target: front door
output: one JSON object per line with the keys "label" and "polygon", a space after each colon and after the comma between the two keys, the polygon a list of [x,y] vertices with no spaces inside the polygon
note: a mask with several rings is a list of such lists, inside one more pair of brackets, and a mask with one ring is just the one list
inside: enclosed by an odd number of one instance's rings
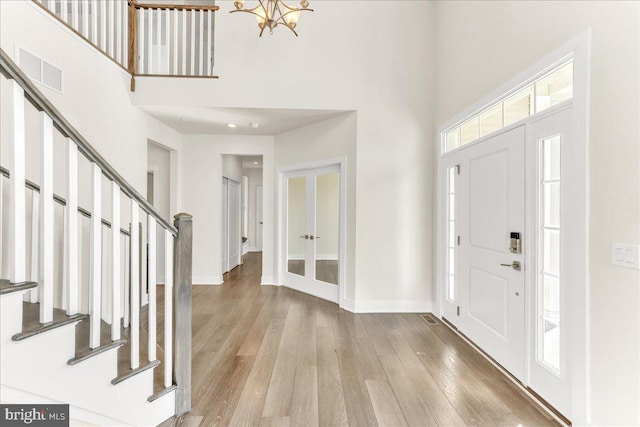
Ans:
{"label": "front door", "polygon": [[525,310],[524,261],[522,240],[525,229],[525,127],[520,126],[460,151],[459,189],[456,193],[457,217],[455,223],[460,229],[459,258],[459,296],[460,312],[458,323],[460,331],[518,379],[523,381],[525,370]]}
{"label": "front door", "polygon": [[286,229],[285,286],[334,302],[339,301],[340,221],[340,170],[337,166],[303,171],[285,175],[286,213]]}

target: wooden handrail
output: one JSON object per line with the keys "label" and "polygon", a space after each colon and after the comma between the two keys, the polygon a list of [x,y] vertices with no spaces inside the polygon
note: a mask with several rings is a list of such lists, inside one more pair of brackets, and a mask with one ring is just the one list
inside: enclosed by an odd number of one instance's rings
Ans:
{"label": "wooden handrail", "polygon": [[133,6],[137,9],[163,9],[174,10],[197,11],[215,11],[219,10],[219,7],[214,5],[210,6],[202,5],[189,5],[167,4],[155,4],[139,3],[134,0],[129,0],[129,4]]}

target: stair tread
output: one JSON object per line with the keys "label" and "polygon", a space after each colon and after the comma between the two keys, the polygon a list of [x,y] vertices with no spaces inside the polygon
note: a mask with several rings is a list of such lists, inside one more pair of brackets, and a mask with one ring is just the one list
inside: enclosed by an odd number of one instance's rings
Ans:
{"label": "stair tread", "polygon": [[76,350],[76,356],[68,361],[67,364],[74,365],[86,360],[97,355],[105,352],[111,349],[114,349],[123,345],[126,343],[126,340],[118,340],[101,346],[94,349],[90,349],[79,353]]}
{"label": "stair tread", "polygon": [[37,287],[37,282],[32,282],[28,281],[16,283],[12,283],[8,280],[4,279],[0,279],[0,295],[4,295],[25,290],[31,289]]}
{"label": "stair tread", "polygon": [[82,314],[76,314],[71,316],[67,316],[63,319],[54,320],[54,321],[43,324],[41,324],[37,327],[33,328],[25,329],[21,333],[15,334],[12,338],[13,341],[20,341],[34,336],[69,324],[80,322],[86,318],[88,318],[88,315]]}
{"label": "stair tread", "polygon": [[176,389],[177,389],[177,385],[174,384],[169,387],[167,387],[155,392],[153,395],[149,396],[147,400],[150,402],[152,402]]}
{"label": "stair tread", "polygon": [[123,375],[118,376],[111,381],[112,384],[115,385],[132,377],[149,369],[155,368],[159,365],[161,361],[155,360],[145,363],[147,364],[142,365],[135,369],[131,369]]}

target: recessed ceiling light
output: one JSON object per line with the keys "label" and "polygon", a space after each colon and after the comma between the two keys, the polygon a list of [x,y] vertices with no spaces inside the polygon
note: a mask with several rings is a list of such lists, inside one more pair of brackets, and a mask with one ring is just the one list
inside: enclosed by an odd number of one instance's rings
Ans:
{"label": "recessed ceiling light", "polygon": [[185,117],[178,119],[183,122],[187,122],[190,120],[187,118],[183,118]]}
{"label": "recessed ceiling light", "polygon": [[253,162],[254,165],[258,165],[260,163],[256,161]]}
{"label": "recessed ceiling light", "polygon": [[260,124],[256,122],[251,122],[250,124],[249,122],[249,126],[252,128],[258,128]]}
{"label": "recessed ceiling light", "polygon": [[233,123],[229,123],[226,125],[230,128],[236,128],[237,126],[237,125]]}

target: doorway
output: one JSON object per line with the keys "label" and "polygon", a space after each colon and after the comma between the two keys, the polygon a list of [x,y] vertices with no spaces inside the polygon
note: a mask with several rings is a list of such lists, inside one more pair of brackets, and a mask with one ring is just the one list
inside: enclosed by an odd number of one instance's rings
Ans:
{"label": "doorway", "polygon": [[224,177],[223,176],[222,181],[222,269],[223,274],[232,270],[241,263],[241,250],[242,246],[241,225],[241,199],[240,182]]}
{"label": "doorway", "polygon": [[287,171],[280,171],[280,222],[279,226],[280,246],[280,264],[281,282],[286,286],[336,303],[340,302],[340,291],[343,285],[344,259],[344,185],[342,163],[327,162],[323,166],[306,168],[291,168]]}

